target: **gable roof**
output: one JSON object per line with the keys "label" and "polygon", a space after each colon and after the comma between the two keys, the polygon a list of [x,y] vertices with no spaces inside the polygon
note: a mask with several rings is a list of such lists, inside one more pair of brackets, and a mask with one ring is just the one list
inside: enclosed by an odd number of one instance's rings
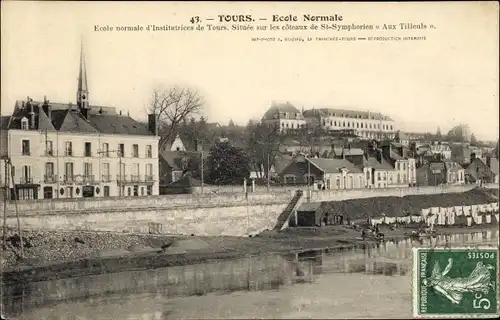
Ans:
{"label": "gable roof", "polygon": [[[302,113],[295,107],[290,103],[288,102],[281,102],[279,103],[273,103],[272,105],[264,115],[262,119],[265,120],[272,120],[274,119],[287,118],[281,114],[286,113],[293,114],[288,118],[293,119],[303,119]],[[299,114],[296,117],[295,114]]]}
{"label": "gable roof", "polygon": [[377,170],[384,170],[388,171],[395,170],[393,166],[389,163],[382,157],[380,162],[374,157],[369,156],[366,160],[365,158],[365,167],[369,167],[374,169]]}
{"label": "gable roof", "polygon": [[317,167],[326,173],[339,173],[341,168],[346,168],[349,172],[358,173],[363,172],[358,168],[348,161],[344,159],[335,159],[313,158],[308,158],[309,161]]}
{"label": "gable roof", "polygon": [[[87,119],[82,115],[77,106],[70,103],[69,104],[48,102],[51,112],[45,112],[43,106],[44,103],[32,101],[34,115],[35,117],[35,130],[86,133],[91,133],[143,135],[154,135],[149,130],[147,125],[139,122],[126,115],[116,114],[116,108],[100,106],[90,106],[88,113]],[[18,100],[15,104],[15,108],[10,121],[5,120],[2,116],[2,128],[13,129],[21,129],[21,120],[24,116],[29,119],[31,110],[27,101]]]}
{"label": "gable roof", "polygon": [[[490,158],[490,165],[489,167],[492,172],[496,175],[499,175],[499,162],[497,158],[491,157]],[[479,159],[487,166],[487,158],[483,157]]]}
{"label": "gable roof", "polygon": [[[182,166],[183,158],[192,159],[197,157],[201,157],[201,152],[181,151],[170,151],[164,150],[159,152],[159,155],[167,164],[173,171],[181,171],[183,170]],[[204,153],[203,156],[204,159],[207,159],[209,155],[208,153]]]}

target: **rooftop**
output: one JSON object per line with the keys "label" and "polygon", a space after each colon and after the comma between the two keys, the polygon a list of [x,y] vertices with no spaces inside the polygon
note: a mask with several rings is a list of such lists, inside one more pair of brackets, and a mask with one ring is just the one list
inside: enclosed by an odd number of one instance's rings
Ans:
{"label": "rooftop", "polygon": [[309,117],[324,116],[322,117],[331,116],[362,119],[382,120],[389,121],[395,121],[387,116],[381,114],[377,112],[364,111],[344,109],[324,108],[315,108],[309,109],[304,111],[304,117]]}
{"label": "rooftop", "polygon": [[99,106],[91,106],[86,119],[76,106],[70,103],[67,104],[47,102],[49,109],[44,110],[44,103],[34,101],[27,103],[29,101],[17,100],[12,116],[8,117],[9,121],[6,120],[7,117],[2,117],[1,125],[3,129],[21,129],[21,120],[26,117],[30,122],[31,116],[31,108],[30,103],[33,105],[33,110],[35,122],[32,130],[86,133],[118,134],[123,135],[153,135],[149,130],[146,125],[137,121],[126,115],[117,114],[115,108]]}

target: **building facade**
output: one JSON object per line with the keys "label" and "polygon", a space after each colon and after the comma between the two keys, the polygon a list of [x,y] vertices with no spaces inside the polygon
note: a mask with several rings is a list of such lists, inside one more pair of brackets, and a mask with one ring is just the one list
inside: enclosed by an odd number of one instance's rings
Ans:
{"label": "building facade", "polygon": [[453,161],[447,160],[433,160],[417,169],[417,186],[424,186],[453,185],[458,185],[465,184],[466,180],[465,170],[457,163]]}
{"label": "building facade", "polygon": [[139,196],[158,195],[158,144],[159,138],[156,134],[156,116],[150,114],[147,125],[138,122],[128,116],[117,113],[115,108],[90,105],[84,56],[82,47],[76,105],[56,103],[52,103],[45,98],[43,102],[36,102],[28,97],[25,101],[16,101],[13,113],[6,121],[2,121],[2,133],[6,133],[5,150],[3,161],[10,160],[8,179],[11,198],[28,199],[77,198],[86,197]]}
{"label": "building facade", "polygon": [[310,158],[303,155],[297,155],[279,174],[280,180],[287,185],[306,185],[309,183],[315,189],[323,190],[324,189],[328,190],[353,189],[365,188],[365,176],[362,170],[361,170],[345,159],[334,159]]}
{"label": "building facade", "polygon": [[303,113],[304,117],[308,123],[319,125],[322,129],[329,131],[334,130],[351,130],[358,136],[364,138],[388,138],[393,139],[397,130],[395,121],[389,117],[381,114],[363,111],[347,110],[339,109],[321,108],[317,109],[313,109],[305,110]]}
{"label": "building facade", "polygon": [[264,115],[262,119],[262,123],[272,126],[276,127],[281,132],[285,132],[289,130],[295,130],[305,128],[306,122],[301,112],[289,102],[279,103],[274,101],[271,106],[268,110]]}

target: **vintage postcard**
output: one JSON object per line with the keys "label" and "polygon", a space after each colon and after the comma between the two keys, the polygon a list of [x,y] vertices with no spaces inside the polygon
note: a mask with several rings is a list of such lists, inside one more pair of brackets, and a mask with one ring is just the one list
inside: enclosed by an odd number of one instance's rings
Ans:
{"label": "vintage postcard", "polygon": [[491,1],[448,2],[165,2],[1,1],[0,199],[1,221],[0,280],[0,313],[2,319],[320,319],[494,318],[498,316],[499,162],[499,4]]}

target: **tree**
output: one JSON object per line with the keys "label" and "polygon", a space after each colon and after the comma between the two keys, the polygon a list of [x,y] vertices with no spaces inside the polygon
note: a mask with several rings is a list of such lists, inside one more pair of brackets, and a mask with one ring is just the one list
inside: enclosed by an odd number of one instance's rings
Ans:
{"label": "tree", "polygon": [[249,177],[250,170],[248,157],[242,149],[231,146],[229,142],[219,142],[214,144],[210,151],[208,159],[208,167],[209,173],[207,182],[212,183],[217,185],[238,184],[242,183],[244,179]]}
{"label": "tree", "polygon": [[470,141],[470,145],[474,146],[478,146],[478,143],[477,139],[474,134],[471,134]]}
{"label": "tree", "polygon": [[247,125],[245,133],[245,141],[246,151],[249,158],[251,167],[257,174],[260,178],[267,176],[270,167],[276,164],[277,157],[286,137],[280,134],[275,127],[250,120]]}
{"label": "tree", "polygon": [[235,127],[235,125],[232,119],[230,119],[228,125],[230,127]]}
{"label": "tree", "polygon": [[202,108],[203,104],[203,100],[196,90],[176,87],[164,89],[158,88],[154,89],[152,95],[148,108],[148,113],[157,115],[159,132],[160,137],[159,146],[160,148],[175,135],[179,125],[185,121],[189,117],[199,112]]}

